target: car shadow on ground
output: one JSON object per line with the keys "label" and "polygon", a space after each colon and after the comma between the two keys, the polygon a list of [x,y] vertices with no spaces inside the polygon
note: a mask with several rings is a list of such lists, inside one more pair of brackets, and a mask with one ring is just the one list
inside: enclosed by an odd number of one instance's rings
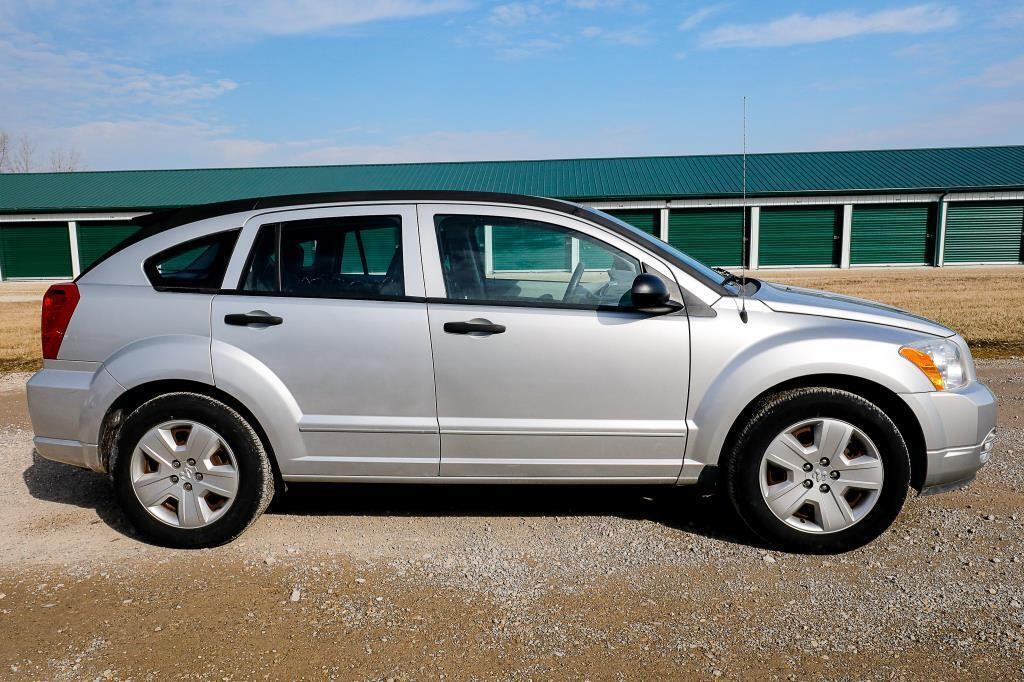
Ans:
{"label": "car shadow on ground", "polygon": [[449,485],[369,484],[305,484],[289,484],[288,494],[274,504],[268,513],[285,515],[443,517],[569,517],[608,516],[626,519],[651,521],[682,532],[760,548],[764,545],[740,520],[731,506],[722,496],[705,494],[692,487],[635,486],[619,485],[480,485],[458,484]]}
{"label": "car shadow on ground", "polygon": [[110,480],[107,476],[88,470],[48,460],[33,452],[32,456],[33,462],[23,473],[22,477],[31,496],[35,499],[94,510],[99,518],[111,528],[127,536],[136,537],[134,531],[122,513],[114,497]]}
{"label": "car shadow on ground", "polygon": [[[682,532],[762,548],[762,543],[747,529],[722,497],[703,494],[694,488],[619,486],[507,485],[323,484],[289,484],[288,493],[274,503],[267,513],[288,516],[521,517],[568,517],[611,516],[626,519],[652,521]],[[36,499],[95,510],[99,519],[121,534],[139,539],[116,503],[109,477],[95,472],[47,460],[33,453],[33,463],[22,474],[30,495]]]}

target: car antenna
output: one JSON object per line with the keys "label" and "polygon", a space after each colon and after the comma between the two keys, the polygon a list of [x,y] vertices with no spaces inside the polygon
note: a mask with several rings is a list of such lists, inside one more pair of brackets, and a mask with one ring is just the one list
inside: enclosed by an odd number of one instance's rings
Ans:
{"label": "car antenna", "polygon": [[[747,165],[746,140],[746,96],[744,95],[742,101],[742,197],[741,201],[742,219],[742,230],[743,238],[746,239],[747,229],[747,203],[746,199]],[[747,253],[744,252],[741,262],[740,301],[739,317],[745,325],[748,321],[748,315],[745,302],[746,280],[746,265]]]}

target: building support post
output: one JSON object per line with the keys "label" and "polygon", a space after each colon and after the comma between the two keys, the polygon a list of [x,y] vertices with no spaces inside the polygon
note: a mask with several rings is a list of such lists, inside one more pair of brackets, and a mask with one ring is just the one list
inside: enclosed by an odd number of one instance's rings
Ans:
{"label": "building support post", "polygon": [[668,243],[669,235],[669,207],[662,207],[659,212],[659,223],[658,238]]}
{"label": "building support post", "polygon": [[77,227],[77,221],[69,221],[68,225],[70,248],[72,271],[72,277],[77,278],[81,273]]}
{"label": "building support post", "polygon": [[934,263],[936,267],[944,267],[944,249],[946,232],[948,209],[948,202],[945,194],[939,199],[935,242],[935,254]]}
{"label": "building support post", "polygon": [[844,204],[842,211],[841,244],[840,265],[842,269],[850,269],[851,261],[852,214],[853,212],[853,204]]}
{"label": "building support post", "polygon": [[493,255],[493,229],[491,225],[484,225],[484,243],[485,265],[485,273],[487,277],[492,276],[494,272]]}
{"label": "building support post", "polygon": [[748,268],[755,270],[759,268],[759,235],[760,207],[754,206],[749,208],[749,237],[747,257]]}

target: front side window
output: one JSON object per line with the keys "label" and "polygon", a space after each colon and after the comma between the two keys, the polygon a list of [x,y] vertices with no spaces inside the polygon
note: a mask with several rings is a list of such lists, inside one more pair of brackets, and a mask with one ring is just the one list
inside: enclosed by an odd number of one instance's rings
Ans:
{"label": "front side window", "polygon": [[728,284],[727,279],[723,274],[714,270],[700,261],[652,235],[610,214],[592,208],[588,210],[614,222],[627,229],[635,235],[637,241],[643,242],[646,247],[652,249],[670,261],[674,262],[695,274],[699,277],[712,282],[718,286],[724,287]]}
{"label": "front side window", "polygon": [[437,215],[435,222],[444,280],[448,298],[458,300],[531,303],[558,303],[591,306],[628,306],[632,282],[641,271],[639,261],[621,251],[577,231],[537,221],[493,216]]}
{"label": "front side window", "polygon": [[193,292],[205,292],[219,290],[235,243],[240,230],[230,230],[191,240],[164,250],[146,260],[144,270],[152,285],[157,289]]}
{"label": "front side window", "polygon": [[404,295],[404,275],[401,244],[401,219],[397,216],[360,216],[310,219],[263,225],[258,233],[242,283],[242,291],[280,293],[314,297],[375,297]]}

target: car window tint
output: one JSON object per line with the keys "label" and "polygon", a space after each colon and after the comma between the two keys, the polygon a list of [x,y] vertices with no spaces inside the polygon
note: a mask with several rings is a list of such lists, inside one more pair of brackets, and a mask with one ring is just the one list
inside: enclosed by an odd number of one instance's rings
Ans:
{"label": "car window tint", "polygon": [[180,291],[206,291],[219,290],[239,231],[231,230],[191,240],[164,250],[146,260],[144,270],[152,285],[159,289],[168,289]]}
{"label": "car window tint", "polygon": [[448,297],[457,300],[508,302],[563,303],[600,306],[626,305],[633,280],[640,271],[640,264],[636,259],[600,241],[576,231],[537,221],[491,216],[437,215],[435,221],[444,280]]}
{"label": "car window tint", "polygon": [[264,225],[257,236],[241,288],[247,291],[291,294],[317,297],[404,296],[404,275],[401,244],[401,219],[397,216],[360,216],[311,219]]}

